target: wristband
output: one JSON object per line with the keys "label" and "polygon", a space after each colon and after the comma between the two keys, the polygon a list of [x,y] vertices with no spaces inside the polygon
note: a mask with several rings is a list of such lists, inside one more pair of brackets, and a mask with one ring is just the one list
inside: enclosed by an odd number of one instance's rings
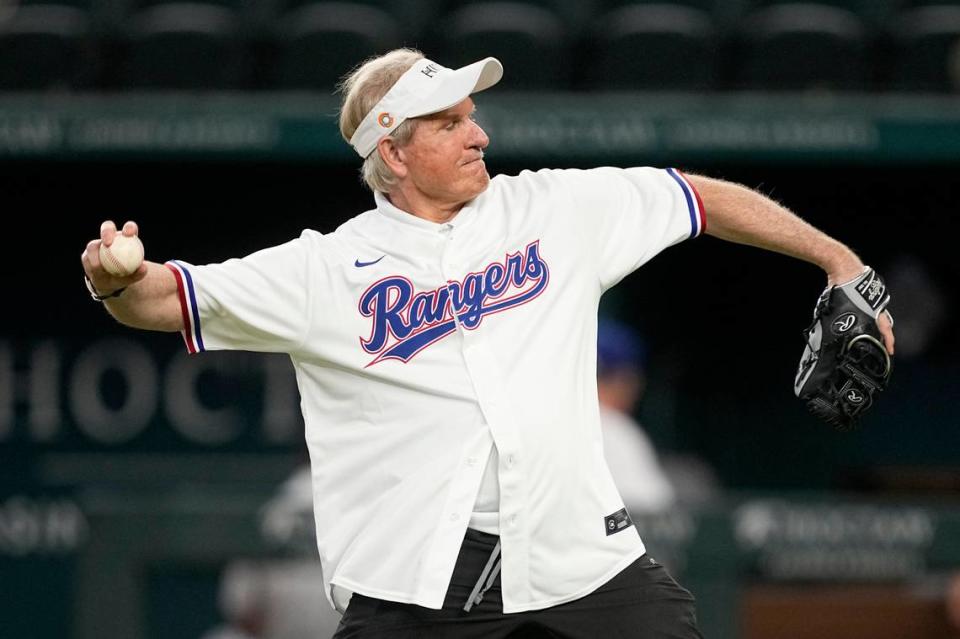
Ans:
{"label": "wristband", "polygon": [[122,287],[110,293],[111,294],[102,295],[96,290],[88,276],[84,273],[84,278],[86,286],[92,298],[98,302],[102,302],[107,299],[118,297],[125,291],[127,287]]}

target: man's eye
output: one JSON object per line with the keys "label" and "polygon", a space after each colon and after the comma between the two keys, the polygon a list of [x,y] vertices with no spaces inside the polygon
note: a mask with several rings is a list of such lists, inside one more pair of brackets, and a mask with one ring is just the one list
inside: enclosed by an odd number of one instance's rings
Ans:
{"label": "man's eye", "polygon": [[447,130],[453,130],[458,122],[455,120],[450,122],[444,127]]}

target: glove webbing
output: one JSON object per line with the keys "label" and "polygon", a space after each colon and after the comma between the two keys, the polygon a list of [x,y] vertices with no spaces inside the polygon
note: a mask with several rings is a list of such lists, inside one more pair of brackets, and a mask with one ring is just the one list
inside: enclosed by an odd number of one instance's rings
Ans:
{"label": "glove webbing", "polygon": [[[889,356],[880,341],[870,335],[861,335],[851,341],[841,355],[834,378],[845,379],[840,373],[846,373],[845,383],[838,388],[834,386],[835,397],[838,401],[833,403],[820,396],[815,396],[808,401],[808,408],[815,415],[842,431],[851,430],[856,427],[858,416],[872,406],[874,395],[882,390],[882,386],[863,373],[864,364],[880,364],[884,370],[875,372],[885,379],[889,374],[891,365]],[[882,353],[882,358],[877,356]]]}

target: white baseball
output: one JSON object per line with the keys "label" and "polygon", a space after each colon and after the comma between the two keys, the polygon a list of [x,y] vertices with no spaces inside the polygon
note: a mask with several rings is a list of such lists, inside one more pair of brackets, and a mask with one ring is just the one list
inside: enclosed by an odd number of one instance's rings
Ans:
{"label": "white baseball", "polygon": [[139,268],[144,258],[144,247],[137,236],[128,236],[118,233],[109,247],[101,243],[99,253],[100,262],[105,270],[113,276],[124,277],[132,274]]}

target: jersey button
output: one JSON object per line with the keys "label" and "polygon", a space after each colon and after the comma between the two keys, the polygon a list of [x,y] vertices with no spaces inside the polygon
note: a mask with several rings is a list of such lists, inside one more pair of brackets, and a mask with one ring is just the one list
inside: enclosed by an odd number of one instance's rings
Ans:
{"label": "jersey button", "polygon": [[452,513],[449,517],[449,518],[451,522],[455,522],[459,520],[459,515],[456,513]]}
{"label": "jersey button", "polygon": [[517,515],[513,514],[515,515],[510,515],[508,519],[508,524],[511,526],[515,526],[517,521]]}
{"label": "jersey button", "polygon": [[471,467],[475,467],[478,462],[477,458],[473,457],[467,459],[467,465]]}
{"label": "jersey button", "polygon": [[508,455],[506,459],[506,463],[508,468],[512,468],[515,464],[516,463],[515,456],[511,454],[509,455]]}

